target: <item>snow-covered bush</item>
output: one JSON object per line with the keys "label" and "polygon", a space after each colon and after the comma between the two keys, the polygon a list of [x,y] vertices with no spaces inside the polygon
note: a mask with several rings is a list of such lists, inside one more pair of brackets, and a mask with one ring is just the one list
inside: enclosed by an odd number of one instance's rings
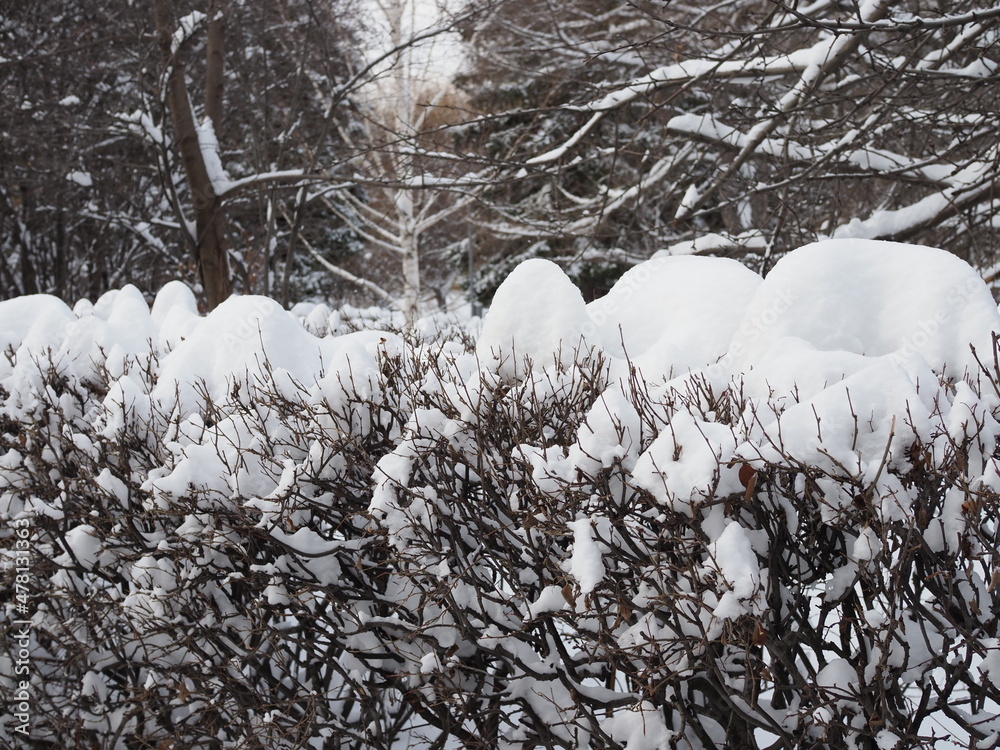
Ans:
{"label": "snow-covered bush", "polygon": [[[405,748],[994,747],[1000,736],[1000,592],[996,590],[1000,407],[996,303],[968,265],[938,250],[880,243],[840,242],[804,247],[781,260],[766,279],[719,259],[655,259],[629,273],[607,297],[587,305],[555,266],[536,260],[508,278],[476,338],[434,321],[405,333],[374,330],[341,333],[340,314],[299,309],[301,320],[264,298],[234,298],[201,319],[186,288],[168,285],[150,310],[129,287],[73,311],[45,296],[0,303],[0,396],[5,628],[30,619],[31,737],[72,747]],[[19,688],[15,652],[0,658],[0,689],[10,704]]]}

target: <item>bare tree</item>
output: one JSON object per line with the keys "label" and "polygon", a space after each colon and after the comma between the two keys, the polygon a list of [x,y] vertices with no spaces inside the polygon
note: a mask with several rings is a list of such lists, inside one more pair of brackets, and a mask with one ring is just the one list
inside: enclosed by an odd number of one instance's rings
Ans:
{"label": "bare tree", "polygon": [[[253,4],[198,6],[185,0],[153,4],[162,21],[159,36],[148,33],[155,22],[149,7],[125,3],[98,4],[75,2],[14,7],[2,29],[5,52],[0,73],[6,136],[2,144],[4,255],[0,276],[3,296],[46,290],[73,300],[132,282],[151,292],[174,277],[198,284],[205,271],[204,293],[218,303],[232,282],[240,290],[279,294],[282,283],[296,294],[328,290],[312,256],[291,258],[292,235],[307,239],[323,260],[352,253],[357,244],[327,208],[304,205],[296,234],[279,211],[301,193],[304,172],[319,180],[338,162],[338,119],[350,119],[350,94],[365,78],[360,63],[353,8],[347,0],[310,4],[290,0],[266,9]],[[215,249],[197,251],[201,242]]]}
{"label": "bare tree", "polygon": [[[623,267],[660,250],[738,255],[764,270],[781,252],[823,236],[899,239],[947,247],[987,269],[996,261],[994,143],[988,134],[995,130],[998,14],[991,4],[969,0],[947,6],[929,2],[802,5],[774,0],[706,6],[552,2],[504,3],[465,30],[478,60],[465,85],[489,112],[503,113],[482,124],[488,149],[525,165],[530,182],[492,194],[496,211],[488,233],[508,238],[505,252],[540,253],[586,263],[597,272],[603,263]],[[477,89],[478,77],[490,82]]]}
{"label": "bare tree", "polygon": [[[364,188],[360,193],[346,186],[337,192],[342,201],[336,213],[368,246],[370,252],[386,255],[401,270],[388,273],[390,285],[393,275],[403,280],[400,305],[409,321],[415,320],[427,290],[422,265],[435,256],[441,269],[442,246],[456,246],[463,241],[466,223],[464,215],[497,172],[478,170],[476,155],[462,153],[452,128],[468,117],[461,111],[457,93],[433,68],[433,46],[448,24],[423,29],[415,22],[416,4],[410,0],[388,0],[378,4],[380,17],[376,23],[386,31],[388,52],[376,78],[360,98],[360,128],[342,130],[342,138],[353,150],[351,184]],[[440,300],[447,290],[438,290]]]}
{"label": "bare tree", "polygon": [[[176,23],[171,0],[154,0],[153,9],[159,44],[166,69],[166,101],[193,202],[194,218],[194,234],[187,238],[194,254],[209,308],[213,308],[229,297],[232,289],[230,275],[222,198],[218,195],[207,165],[185,78],[185,68],[177,54],[189,35]],[[206,70],[205,128],[211,128],[212,134],[222,119],[223,109],[224,13],[217,2],[209,4],[208,36]]]}

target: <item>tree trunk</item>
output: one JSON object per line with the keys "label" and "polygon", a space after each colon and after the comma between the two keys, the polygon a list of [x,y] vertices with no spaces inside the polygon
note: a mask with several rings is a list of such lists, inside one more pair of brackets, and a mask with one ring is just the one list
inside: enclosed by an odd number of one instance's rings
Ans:
{"label": "tree trunk", "polygon": [[20,186],[21,194],[21,231],[19,232],[21,289],[22,293],[26,295],[36,294],[40,292],[32,257],[35,245],[31,240],[32,234],[27,228],[31,226],[34,218],[35,198],[33,186],[24,184]]}
{"label": "tree trunk", "polygon": [[301,187],[297,194],[294,210],[294,215],[285,256],[282,276],[280,301],[283,307],[288,307],[290,299],[290,278],[294,257],[295,244],[298,238],[303,214],[307,197],[307,190]]}
{"label": "tree trunk", "polygon": [[69,274],[66,229],[66,218],[64,210],[60,208],[56,215],[56,232],[54,268],[54,291],[57,296],[63,297],[66,292],[66,287]]}
{"label": "tree trunk", "polygon": [[[225,220],[221,199],[216,193],[204,160],[185,79],[183,66],[172,50],[172,37],[176,24],[171,0],[153,0],[153,10],[162,54],[168,69],[168,87],[166,99],[188,184],[191,191],[196,224],[195,255],[208,309],[213,309],[232,294],[224,228]],[[212,106],[221,112],[221,82],[217,86],[218,101]]]}
{"label": "tree trunk", "polygon": [[409,233],[404,242],[405,251],[402,257],[402,265],[404,288],[402,305],[407,325],[412,326],[416,321],[419,310],[419,298],[421,291],[421,281],[419,259],[419,235],[415,233]]}
{"label": "tree trunk", "polygon": [[225,16],[221,0],[209,0],[208,9],[205,90],[205,114],[212,122],[218,138],[221,133],[223,110],[225,30]]}

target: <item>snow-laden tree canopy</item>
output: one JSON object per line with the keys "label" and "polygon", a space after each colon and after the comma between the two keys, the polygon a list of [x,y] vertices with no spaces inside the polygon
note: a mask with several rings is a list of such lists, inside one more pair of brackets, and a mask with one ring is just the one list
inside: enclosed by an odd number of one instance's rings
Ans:
{"label": "snow-laden tree canopy", "polygon": [[[659,251],[736,256],[753,269],[766,271],[782,253],[823,238],[868,238],[931,244],[954,252],[994,277],[997,98],[1000,7],[987,0],[915,0],[675,2],[656,0],[471,0],[466,8],[489,8],[462,25],[471,67],[456,78],[477,111],[490,113],[472,126],[483,136],[482,153],[523,166],[518,182],[499,182],[482,199],[490,207],[477,230],[480,258],[491,252],[522,258],[538,255],[559,261],[590,295],[604,290],[623,270]],[[482,284],[491,289],[501,281],[499,263],[484,267]]]}
{"label": "snow-laden tree canopy", "polygon": [[[1000,736],[1000,596],[996,590],[1000,415],[999,312],[985,284],[967,264],[942,250],[862,240],[837,240],[793,250],[764,279],[732,260],[658,256],[630,270],[606,296],[588,304],[555,264],[533,259],[511,273],[482,322],[427,318],[404,335],[390,314],[302,305],[291,314],[264,297],[233,297],[203,318],[183,284],[165,286],[151,306],[131,286],[71,308],[49,296],[0,302],[0,505],[5,630],[30,619],[31,737],[72,747],[417,748],[995,747]],[[12,655],[0,654],[0,694],[20,690]],[[10,720],[0,730],[8,743],[19,735]]]}

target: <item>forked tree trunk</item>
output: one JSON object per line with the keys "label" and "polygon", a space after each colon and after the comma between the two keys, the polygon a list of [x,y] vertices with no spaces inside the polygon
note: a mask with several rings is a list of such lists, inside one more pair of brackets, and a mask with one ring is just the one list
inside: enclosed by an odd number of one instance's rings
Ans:
{"label": "forked tree trunk", "polygon": [[[183,65],[172,50],[172,37],[177,26],[171,0],[153,0],[153,11],[163,59],[168,68],[168,87],[166,99],[174,131],[192,198],[196,230],[193,249],[208,309],[213,309],[231,295],[231,285],[225,234],[225,218],[221,199],[216,193],[202,153],[185,78]],[[210,28],[209,58],[206,95],[209,100],[205,109],[215,124],[215,115],[221,119],[222,99],[222,51],[219,47],[222,38],[220,25],[215,30],[213,45],[213,32]],[[213,2],[210,10],[218,16]]]}

